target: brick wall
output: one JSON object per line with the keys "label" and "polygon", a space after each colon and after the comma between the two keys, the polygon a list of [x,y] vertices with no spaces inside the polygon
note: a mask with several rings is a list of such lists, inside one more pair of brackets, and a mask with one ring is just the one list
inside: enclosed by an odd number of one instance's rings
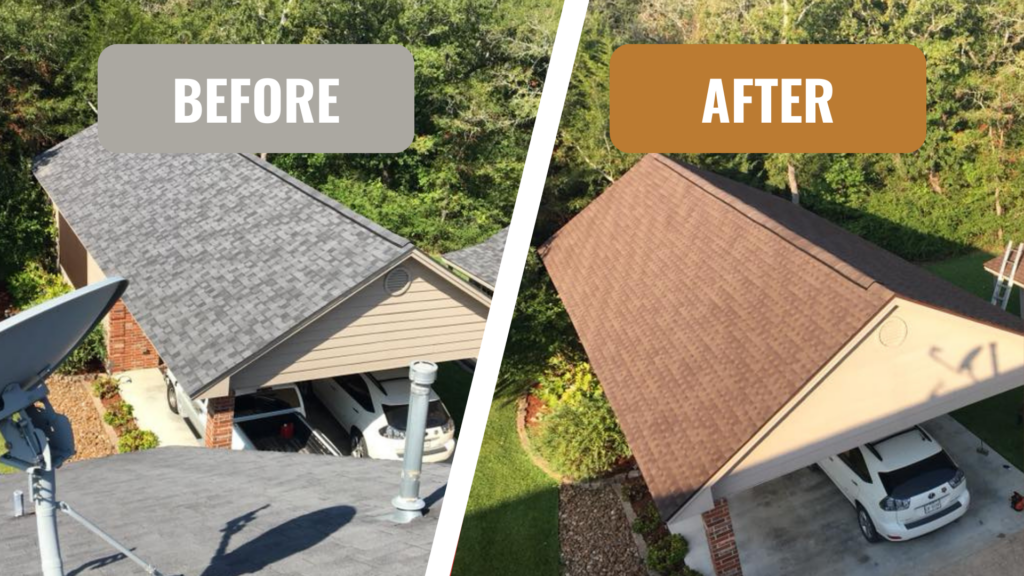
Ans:
{"label": "brick wall", "polygon": [[158,367],[160,363],[159,355],[123,302],[119,300],[111,309],[108,315],[107,330],[107,352],[110,372],[120,372],[137,369]]}
{"label": "brick wall", "polygon": [[716,576],[742,576],[739,554],[736,543],[727,500],[723,498],[715,501],[715,507],[702,515],[713,567]]}
{"label": "brick wall", "polygon": [[207,403],[207,414],[205,436],[205,445],[210,448],[231,448],[234,405],[234,396],[210,398]]}

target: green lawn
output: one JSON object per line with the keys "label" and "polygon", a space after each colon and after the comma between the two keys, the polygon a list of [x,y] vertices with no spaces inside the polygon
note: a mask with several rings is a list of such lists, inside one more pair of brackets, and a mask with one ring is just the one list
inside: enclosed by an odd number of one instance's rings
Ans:
{"label": "green lawn", "polygon": [[[1024,431],[1018,421],[1019,412],[1024,403],[1024,388],[1018,388],[951,413],[954,417],[1019,469],[1024,469]],[[993,278],[981,265],[994,255],[984,252],[975,252],[964,256],[927,265],[930,271],[987,300],[992,296]],[[1019,314],[1019,297],[1013,294],[1008,309],[1012,313]]]}
{"label": "green lawn", "polygon": [[514,403],[497,397],[492,404],[452,573],[457,576],[483,574],[507,575],[556,576],[560,573],[558,529],[558,488],[556,483],[533,464],[521,447],[516,430]]}

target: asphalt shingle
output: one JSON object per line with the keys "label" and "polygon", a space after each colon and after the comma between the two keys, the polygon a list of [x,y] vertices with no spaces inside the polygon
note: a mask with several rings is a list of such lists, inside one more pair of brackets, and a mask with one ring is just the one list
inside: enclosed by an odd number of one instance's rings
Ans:
{"label": "asphalt shingle", "polygon": [[540,254],[579,335],[664,518],[668,518],[707,482],[758,430],[872,318],[896,295],[1016,333],[1024,333],[1024,324],[1017,318],[790,202],[711,173],[684,166],[658,155],[646,156],[541,247]]}
{"label": "asphalt shingle", "polygon": [[[398,493],[401,462],[278,453],[166,447],[153,450],[73,463],[58,470],[58,496],[166,575],[206,576],[344,574],[369,576],[403,574],[419,576],[424,573],[449,471],[448,464],[424,464],[421,493],[430,508],[424,518],[408,524],[395,524],[386,518],[394,511],[389,501]],[[60,514],[59,529],[66,573],[105,576],[135,576],[141,569],[70,518]],[[31,515],[18,519],[0,516],[0,573],[15,576],[40,573],[35,520]],[[0,477],[0,492],[6,502],[13,490],[25,490],[25,475],[21,473]]]}
{"label": "asphalt shingle", "polygon": [[487,286],[493,290],[495,285],[501,262],[508,231],[507,227],[493,235],[482,243],[456,251],[445,254],[444,258],[451,263],[477,278],[487,283]]}
{"label": "asphalt shingle", "polygon": [[123,301],[184,388],[194,395],[216,383],[223,375],[275,341],[297,325],[414,249],[411,243],[364,218],[255,157],[245,154],[115,154],[101,147],[96,124],[35,158],[34,174],[106,276],[121,275],[131,282]]}

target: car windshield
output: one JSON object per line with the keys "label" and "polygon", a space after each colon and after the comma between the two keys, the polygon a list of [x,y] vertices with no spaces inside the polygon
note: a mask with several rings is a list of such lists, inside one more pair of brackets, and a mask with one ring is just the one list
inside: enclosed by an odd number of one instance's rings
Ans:
{"label": "car windshield", "polygon": [[[388,405],[384,404],[383,409],[389,426],[397,430],[405,430],[408,417],[408,405]],[[426,429],[442,426],[447,423],[450,417],[444,405],[438,400],[434,400],[429,403],[427,416]]]}
{"label": "car windshield", "polygon": [[235,417],[239,417],[285,410],[299,407],[300,404],[296,390],[292,388],[272,389],[259,391],[253,394],[236,396],[234,413]]}
{"label": "car windshield", "polygon": [[905,499],[922,493],[950,481],[956,473],[957,467],[945,452],[940,452],[904,468],[889,472],[880,472],[879,476],[886,491],[892,497]]}

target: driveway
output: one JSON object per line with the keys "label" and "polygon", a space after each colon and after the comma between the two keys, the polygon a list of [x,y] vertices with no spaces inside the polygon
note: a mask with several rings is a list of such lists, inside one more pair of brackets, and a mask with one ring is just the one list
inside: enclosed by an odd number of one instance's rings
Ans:
{"label": "driveway", "polygon": [[980,440],[948,415],[925,423],[925,428],[946,448],[965,471],[972,498],[971,507],[960,520],[926,536],[908,542],[868,544],[860,534],[852,507],[822,472],[802,470],[731,497],[729,503],[744,574],[751,576],[840,574],[849,575],[917,575],[938,576],[952,564],[985,565],[990,576],[1019,575],[1021,566],[1015,562],[988,562],[994,551],[1019,551],[1020,547],[1006,546],[1006,541],[1019,542],[1024,530],[1024,513],[1014,512],[1008,504],[1011,492],[1024,489],[1024,475],[992,450],[987,456],[977,453]]}
{"label": "driveway", "polygon": [[136,419],[140,428],[153,431],[157,435],[161,446],[199,446],[203,445],[181,417],[172,413],[168,407],[166,397],[166,387],[161,372],[157,369],[139,369],[114,375],[120,380],[121,394],[124,400],[133,406]]}

